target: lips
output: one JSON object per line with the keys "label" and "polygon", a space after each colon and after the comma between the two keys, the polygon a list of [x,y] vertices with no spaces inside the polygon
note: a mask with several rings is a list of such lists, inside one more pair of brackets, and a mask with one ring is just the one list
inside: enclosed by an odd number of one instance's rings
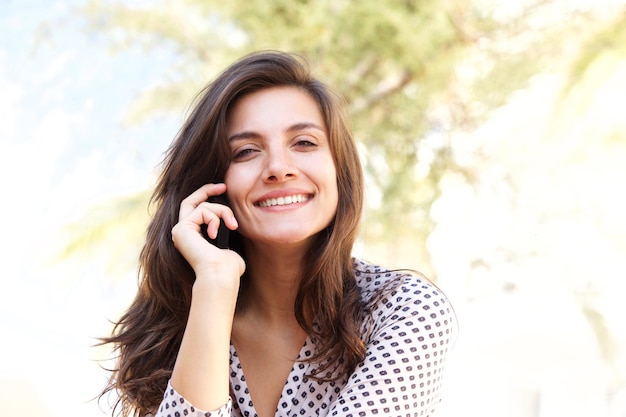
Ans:
{"label": "lips", "polygon": [[305,194],[295,194],[291,195],[268,198],[260,201],[255,204],[260,207],[264,207],[283,206],[292,204],[301,203],[309,199],[309,195]]}

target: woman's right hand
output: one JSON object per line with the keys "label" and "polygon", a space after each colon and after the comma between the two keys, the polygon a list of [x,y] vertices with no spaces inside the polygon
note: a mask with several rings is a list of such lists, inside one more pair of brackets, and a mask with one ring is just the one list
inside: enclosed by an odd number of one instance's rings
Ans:
{"label": "woman's right hand", "polygon": [[214,410],[227,403],[229,396],[229,363],[230,339],[240,280],[245,268],[245,263],[239,254],[228,249],[221,249],[211,244],[201,233],[201,226],[206,224],[208,236],[215,239],[221,218],[228,229],[235,230],[239,227],[231,209],[225,205],[206,201],[210,197],[222,194],[227,190],[225,184],[208,184],[201,187],[181,202],[178,222],[172,229],[172,238],[175,246],[193,268],[196,275],[187,323],[171,378],[171,384],[180,395],[200,409]]}
{"label": "woman's right hand", "polygon": [[[226,190],[225,183],[206,184],[187,197],[181,202],[179,214],[179,222],[172,228],[172,237],[174,245],[195,271],[197,280],[205,275],[214,279],[232,276],[234,271],[239,278],[245,270],[245,263],[239,254],[231,250],[219,248],[207,241],[201,233],[201,226],[206,223],[208,236],[212,239],[216,238],[221,218],[228,229],[235,230],[239,227],[231,209],[223,204],[207,202],[210,197],[223,194]],[[227,268],[232,273],[224,273]]]}

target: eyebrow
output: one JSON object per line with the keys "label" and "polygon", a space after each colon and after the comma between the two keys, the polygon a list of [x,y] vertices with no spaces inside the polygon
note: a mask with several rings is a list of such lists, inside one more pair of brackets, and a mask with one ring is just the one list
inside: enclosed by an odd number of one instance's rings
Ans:
{"label": "eyebrow", "polygon": [[[288,133],[296,132],[298,131],[310,129],[315,129],[320,131],[326,135],[326,130],[318,124],[310,122],[300,122],[302,123],[297,123],[290,126],[285,130]],[[262,136],[254,131],[244,131],[239,133],[234,134],[228,137],[229,142],[233,141],[254,138],[258,138]]]}

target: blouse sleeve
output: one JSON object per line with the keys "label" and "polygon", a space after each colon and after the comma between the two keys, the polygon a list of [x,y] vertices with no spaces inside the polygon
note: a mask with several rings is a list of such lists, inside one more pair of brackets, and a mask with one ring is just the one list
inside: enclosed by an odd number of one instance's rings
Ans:
{"label": "blouse sleeve", "polygon": [[229,398],[227,403],[218,409],[211,411],[204,411],[196,408],[182,397],[172,386],[169,381],[161,403],[155,417],[181,417],[185,416],[194,417],[230,417],[232,410],[232,400]]}
{"label": "blouse sleeve", "polygon": [[371,335],[368,340],[365,361],[357,367],[331,407],[329,416],[351,417],[376,415],[393,416],[431,416],[439,402],[440,390],[445,359],[452,342],[456,323],[451,305],[443,293],[429,282],[414,276],[406,276],[403,283],[382,296],[371,309],[373,324]]}

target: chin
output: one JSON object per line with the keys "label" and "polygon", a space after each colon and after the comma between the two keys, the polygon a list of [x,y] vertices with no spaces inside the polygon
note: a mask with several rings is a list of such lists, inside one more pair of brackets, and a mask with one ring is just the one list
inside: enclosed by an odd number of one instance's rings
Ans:
{"label": "chin", "polygon": [[298,233],[297,234],[292,231],[291,233],[279,233],[267,234],[261,237],[262,236],[247,237],[252,243],[256,243],[264,245],[293,246],[310,245],[314,240],[317,233],[310,234]]}

